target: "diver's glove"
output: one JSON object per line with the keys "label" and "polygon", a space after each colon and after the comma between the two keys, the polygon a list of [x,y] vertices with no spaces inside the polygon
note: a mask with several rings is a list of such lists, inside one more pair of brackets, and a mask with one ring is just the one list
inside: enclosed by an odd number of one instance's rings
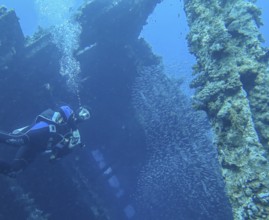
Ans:
{"label": "diver's glove", "polygon": [[49,161],[53,161],[57,158],[56,155],[52,154],[49,159]]}
{"label": "diver's glove", "polygon": [[70,149],[76,146],[81,145],[81,140],[79,130],[77,130],[79,129],[75,130],[72,132],[72,136],[70,138],[69,146],[68,146]]}

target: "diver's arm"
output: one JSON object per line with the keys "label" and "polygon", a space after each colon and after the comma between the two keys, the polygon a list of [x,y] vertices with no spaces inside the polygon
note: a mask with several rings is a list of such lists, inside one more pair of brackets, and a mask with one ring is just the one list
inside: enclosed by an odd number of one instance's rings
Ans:
{"label": "diver's arm", "polygon": [[61,143],[54,146],[52,151],[51,154],[50,160],[52,160],[59,159],[68,154],[77,146],[84,147],[85,145],[81,143],[81,139],[80,134],[78,129],[77,129],[73,131],[72,130],[72,134],[70,137],[65,139],[64,142]]}
{"label": "diver's arm", "polygon": [[70,153],[71,151],[68,146],[69,146],[69,142],[71,142],[67,139],[66,138],[63,142],[56,145],[52,148],[51,153],[50,159],[51,161],[62,158],[64,156]]}
{"label": "diver's arm", "polygon": [[21,147],[19,146],[25,145],[29,143],[29,137],[25,134],[17,135],[10,133],[12,134],[1,132],[0,133],[0,143],[2,143],[12,146],[17,147]]}

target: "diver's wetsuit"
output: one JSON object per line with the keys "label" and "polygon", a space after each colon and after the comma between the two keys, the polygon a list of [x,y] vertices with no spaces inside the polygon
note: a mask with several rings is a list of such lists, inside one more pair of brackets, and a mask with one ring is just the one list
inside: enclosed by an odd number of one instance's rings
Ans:
{"label": "diver's wetsuit", "polygon": [[[33,125],[20,129],[15,130],[10,134],[0,132],[0,143],[4,143],[8,145],[16,146],[20,147],[12,163],[8,163],[0,160],[0,173],[8,175],[13,173],[24,169],[28,164],[32,162],[38,153],[46,152],[44,151],[49,150],[52,154],[51,159],[55,159],[69,153],[74,146],[81,145],[80,136],[75,124],[75,119],[73,111],[70,107],[66,106],[62,106],[58,111],[54,111],[49,109],[40,114],[36,119]],[[75,132],[77,135],[74,136]]]}

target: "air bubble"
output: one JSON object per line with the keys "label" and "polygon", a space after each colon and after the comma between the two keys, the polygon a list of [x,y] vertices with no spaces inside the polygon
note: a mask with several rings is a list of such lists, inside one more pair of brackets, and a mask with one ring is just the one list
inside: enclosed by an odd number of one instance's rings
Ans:
{"label": "air bubble", "polygon": [[41,26],[49,27],[52,26],[52,28],[50,28],[53,42],[61,53],[60,66],[60,74],[67,78],[67,86],[72,92],[77,93],[79,86],[79,73],[81,72],[80,65],[79,61],[77,61],[74,55],[75,51],[79,48],[79,40],[81,32],[81,27],[78,22],[71,18],[71,10],[74,6],[76,2],[73,0],[57,0],[53,1],[49,0],[37,0],[35,1],[41,22]]}

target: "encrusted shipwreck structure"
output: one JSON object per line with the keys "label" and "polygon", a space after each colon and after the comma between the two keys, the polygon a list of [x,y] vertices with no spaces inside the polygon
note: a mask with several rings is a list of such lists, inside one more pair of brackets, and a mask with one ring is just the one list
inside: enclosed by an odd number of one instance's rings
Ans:
{"label": "encrusted shipwreck structure", "polygon": [[[84,141],[92,147],[71,156],[60,165],[48,166],[46,159],[40,159],[15,181],[2,178],[0,182],[2,199],[0,210],[0,219],[14,219],[18,218],[33,219],[127,219],[123,212],[124,206],[115,199],[113,210],[107,210],[108,205],[103,192],[106,186],[98,169],[94,169],[95,163],[88,158],[92,150],[101,149],[108,161],[119,169],[123,176],[131,175],[137,177],[141,165],[136,162],[144,159],[146,146],[145,137],[140,124],[133,118],[134,110],[131,106],[132,88],[141,67],[158,66],[161,62],[152,52],[143,39],[139,39],[139,34],[149,15],[160,0],[95,0],[87,1],[74,18],[81,26],[80,46],[74,55],[81,65],[81,84],[80,91],[83,104],[93,106],[91,123],[83,128],[88,132]],[[194,69],[197,76],[191,85],[196,89],[195,104],[198,109],[205,110],[212,122],[216,138],[220,161],[235,219],[269,219],[269,184],[268,171],[269,129],[268,64],[268,51],[261,47],[261,38],[258,28],[261,23],[259,10],[254,4],[244,0],[185,0],[185,9],[191,30],[188,38],[191,52],[197,57],[197,64]],[[59,74],[61,54],[53,43],[49,32],[40,30],[28,39],[24,38],[15,12],[0,7],[0,100],[2,104],[0,111],[1,129],[14,129],[14,126],[22,126],[31,121],[33,116],[46,108],[55,106],[58,100],[77,105],[76,97],[66,88],[66,79]],[[11,158],[16,153],[1,146],[1,154]],[[125,189],[130,195],[134,192],[134,181],[130,181],[129,188]],[[115,162],[119,154],[122,158],[120,165]],[[127,192],[122,198],[127,202],[129,198]],[[16,213],[8,211],[11,206],[16,209]],[[19,105],[21,112],[17,113]]]}
{"label": "encrusted shipwreck structure", "polygon": [[[41,157],[21,175],[13,181],[1,176],[0,186],[1,198],[0,215],[1,219],[77,219],[126,219],[124,209],[128,200],[134,189],[134,181],[129,183],[120,199],[110,194],[105,194],[110,176],[102,177],[104,170],[100,170],[91,156],[92,151],[98,149],[106,156],[106,169],[113,164],[113,169],[118,170],[124,175],[130,175],[137,176],[141,164],[137,166],[137,160],[142,160],[145,148],[144,134],[138,122],[133,119],[133,110],[130,106],[132,93],[132,85],[137,73],[137,68],[141,65],[145,66],[159,64],[160,60],[152,52],[143,39],[139,39],[139,35],[148,16],[152,12],[159,0],[141,1],[125,1],[98,0],[86,2],[80,9],[74,19],[81,24],[82,29],[79,49],[73,53],[81,66],[81,83],[80,92],[82,104],[94,107],[91,112],[93,116],[90,123],[84,125],[84,141],[90,147],[83,151],[79,151],[59,163],[50,166],[46,157]],[[78,102],[76,95],[72,94],[66,85],[66,78],[59,74],[61,54],[57,47],[53,42],[49,31],[40,30],[28,39],[24,37],[15,11],[0,7],[0,100],[2,104],[0,111],[1,129],[8,131],[20,126],[24,126],[33,120],[33,116],[47,108],[55,107],[61,101],[76,106]],[[1,146],[1,159],[12,159],[17,150]],[[120,166],[114,163],[120,154],[122,158]],[[9,212],[11,206],[17,212]]]}
{"label": "encrusted shipwreck structure", "polygon": [[185,9],[190,29],[188,39],[190,50],[197,58],[197,63],[194,68],[195,78],[192,83],[192,87],[196,88],[195,101],[195,106],[199,109],[205,110],[211,120],[216,137],[216,145],[218,146],[219,160],[222,167],[222,173],[226,183],[227,192],[233,209],[234,220],[249,219],[269,219],[269,165],[268,161],[269,121],[269,84],[268,51],[261,46],[262,38],[258,28],[262,23],[260,19],[261,10],[251,2],[243,0],[214,0],[210,1],[200,0],[185,0]]}

